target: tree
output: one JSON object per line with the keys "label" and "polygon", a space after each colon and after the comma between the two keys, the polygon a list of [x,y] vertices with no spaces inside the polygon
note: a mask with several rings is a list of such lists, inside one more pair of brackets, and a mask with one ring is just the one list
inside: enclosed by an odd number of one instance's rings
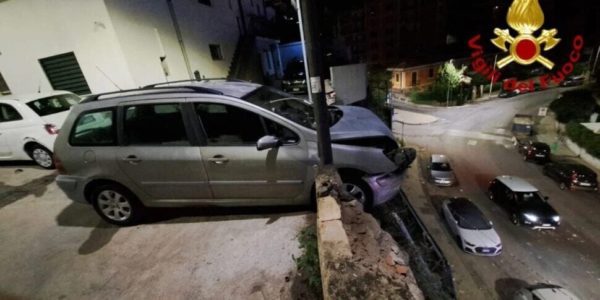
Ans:
{"label": "tree", "polygon": [[459,69],[456,68],[452,60],[450,60],[443,65],[440,69],[438,79],[439,84],[447,90],[447,94],[446,98],[447,102],[450,100],[450,96],[453,91],[458,88],[463,81],[465,77],[464,73],[468,67],[463,66]]}

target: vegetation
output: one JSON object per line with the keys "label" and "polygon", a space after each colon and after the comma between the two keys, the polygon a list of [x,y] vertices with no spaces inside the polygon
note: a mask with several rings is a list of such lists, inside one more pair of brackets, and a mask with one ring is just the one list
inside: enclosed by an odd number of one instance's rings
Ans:
{"label": "vegetation", "polygon": [[382,119],[386,124],[391,125],[391,112],[386,104],[389,90],[390,88],[390,73],[384,68],[374,68],[368,71],[368,84],[367,107]]}
{"label": "vegetation", "polygon": [[440,69],[436,81],[427,90],[421,91],[413,91],[410,96],[411,100],[415,103],[422,104],[435,104],[436,101],[440,103],[455,102],[456,105],[462,105],[471,95],[471,86],[463,86],[462,82],[465,76],[466,66],[463,66],[459,69],[457,69],[451,59],[451,61],[445,63]]}
{"label": "vegetation", "polygon": [[566,129],[567,136],[575,143],[585,150],[591,155],[597,158],[600,158],[600,136],[579,123],[571,121],[567,124]]}
{"label": "vegetation", "polygon": [[309,288],[314,295],[322,295],[322,290],[321,277],[318,253],[318,245],[315,225],[310,225],[301,231],[298,237],[302,251],[302,255],[298,258],[294,258],[298,270],[301,274],[302,278],[306,279]]}
{"label": "vegetation", "polygon": [[571,121],[578,122],[588,122],[591,115],[595,112],[600,111],[600,108],[596,102],[595,98],[592,96],[592,92],[588,90],[576,90],[563,93],[563,97],[552,102],[549,108],[555,113],[558,121],[562,123],[567,123]]}

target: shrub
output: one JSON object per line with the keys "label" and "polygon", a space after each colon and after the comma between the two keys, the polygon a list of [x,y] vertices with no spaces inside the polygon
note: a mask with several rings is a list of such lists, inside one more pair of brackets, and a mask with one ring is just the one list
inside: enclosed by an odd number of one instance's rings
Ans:
{"label": "shrub", "polygon": [[588,90],[573,90],[575,91],[564,92],[563,97],[552,102],[549,108],[555,113],[558,121],[562,123],[567,123],[571,121],[580,122],[588,122],[590,115],[596,111],[600,111],[600,106],[599,108],[592,94],[592,92]]}
{"label": "shrub", "polygon": [[301,231],[298,237],[302,251],[302,255],[299,257],[294,259],[296,263],[298,271],[302,272],[302,278],[306,279],[309,289],[316,295],[322,295],[322,288],[321,277],[318,253],[318,245],[315,225],[311,225]]}
{"label": "shrub", "polygon": [[597,158],[600,158],[600,135],[595,133],[579,123],[575,122],[569,122],[566,127],[566,134],[573,142],[577,144],[582,148],[586,150],[589,154]]}

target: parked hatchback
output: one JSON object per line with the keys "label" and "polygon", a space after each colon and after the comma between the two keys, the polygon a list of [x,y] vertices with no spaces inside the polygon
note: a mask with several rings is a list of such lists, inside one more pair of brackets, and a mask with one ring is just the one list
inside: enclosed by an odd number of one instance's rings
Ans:
{"label": "parked hatchback", "polygon": [[592,191],[598,191],[598,187],[597,176],[595,172],[586,166],[580,164],[564,162],[553,162],[545,165],[543,170],[544,174],[558,182],[561,190],[567,189],[574,190],[576,189]]}
{"label": "parked hatchback", "polygon": [[556,229],[560,224],[560,217],[558,214],[547,201],[548,197],[542,197],[537,189],[525,180],[519,177],[502,175],[497,177],[490,182],[488,193],[490,199],[496,202],[505,209],[509,213],[512,223],[516,225],[523,225],[531,227],[534,229]]}
{"label": "parked hatchback", "polygon": [[[296,205],[309,203],[314,185],[315,166],[318,162],[317,139],[312,106],[303,100],[271,88],[253,83],[213,80],[190,83],[175,83],[149,86],[143,89],[93,96],[86,99],[72,110],[55,144],[59,186],[72,200],[92,204],[101,217],[109,222],[120,225],[132,224],[140,220],[146,207],[167,207],[201,205],[232,206]],[[401,169],[395,161],[398,147],[389,128],[370,111],[360,107],[334,106],[329,108],[334,160],[344,183],[344,188],[366,206],[377,205],[390,199],[398,193]]]}
{"label": "parked hatchback", "polygon": [[438,154],[433,154],[430,159],[428,167],[431,179],[435,185],[442,186],[454,186],[457,182],[456,177],[451,167],[447,156]]}
{"label": "parked hatchback", "polygon": [[39,93],[28,95],[11,95],[0,98],[0,160],[32,160],[40,166],[47,169],[54,169],[54,163],[52,150],[55,139],[71,107],[80,101],[79,96],[65,91],[55,91],[48,93]]}
{"label": "parked hatchback", "polygon": [[491,221],[488,220],[475,204],[465,198],[451,198],[446,200],[442,204],[442,214],[447,224],[462,250],[468,253],[485,256],[492,256],[499,255],[502,251],[502,244],[500,238],[494,229]]}
{"label": "parked hatchback", "polygon": [[533,161],[541,164],[546,163],[550,161],[550,148],[548,144],[540,142],[536,142],[528,140],[523,143],[519,144],[519,151],[523,156],[523,160],[528,161]]}

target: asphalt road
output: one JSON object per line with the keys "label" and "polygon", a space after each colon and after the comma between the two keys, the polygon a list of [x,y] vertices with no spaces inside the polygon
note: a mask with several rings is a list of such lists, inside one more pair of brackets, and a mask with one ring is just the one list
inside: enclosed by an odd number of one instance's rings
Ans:
{"label": "asphalt road", "polygon": [[[542,174],[541,166],[524,162],[513,147],[510,138],[510,124],[515,113],[529,113],[536,114],[539,107],[548,105],[558,94],[559,90],[553,89],[506,99],[499,99],[463,107],[441,108],[416,108],[410,105],[402,109],[429,114],[441,119],[433,124],[416,126],[405,125],[404,138],[409,144],[419,146],[421,161],[426,161],[431,153],[448,154],[460,184],[457,188],[439,188],[427,183],[423,184],[431,202],[429,211],[420,211],[426,214],[436,214],[436,218],[428,218],[425,223],[444,252],[453,269],[459,299],[508,299],[515,290],[523,286],[539,283],[553,283],[570,289],[582,299],[600,299],[600,199],[600,194],[596,193],[561,191],[556,183]],[[524,178],[538,188],[543,195],[550,197],[549,203],[561,214],[562,224],[556,231],[536,231],[523,227],[514,226],[505,212],[496,204],[488,199],[486,193],[488,182],[497,175],[514,175]],[[441,200],[448,196],[464,196],[474,201],[492,221],[503,242],[504,251],[499,257],[479,257],[463,253],[452,239],[438,214]],[[400,124],[394,124],[394,131],[400,137]]]}

